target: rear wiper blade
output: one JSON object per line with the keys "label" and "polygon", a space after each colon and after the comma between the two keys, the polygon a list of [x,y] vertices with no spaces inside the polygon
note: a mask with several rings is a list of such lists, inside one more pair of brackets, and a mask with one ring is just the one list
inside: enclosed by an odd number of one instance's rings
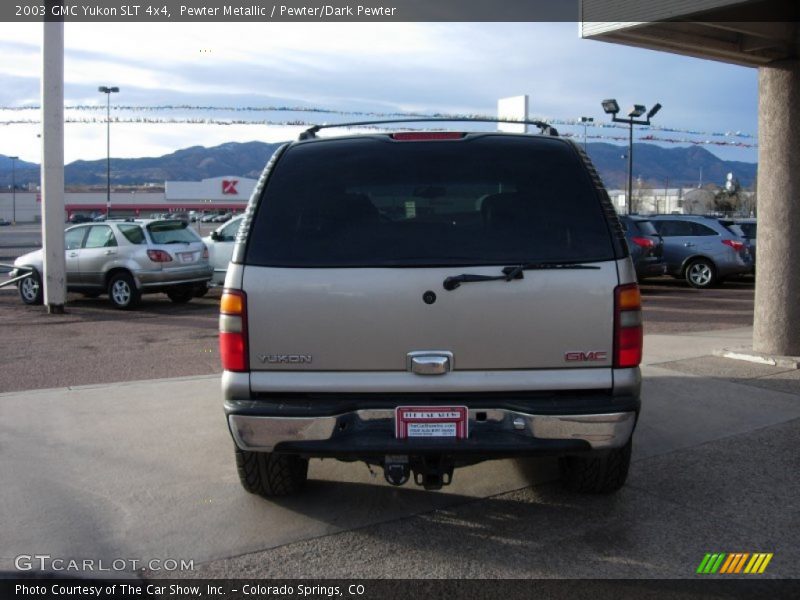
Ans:
{"label": "rear wiper blade", "polygon": [[444,280],[443,285],[444,289],[450,291],[457,289],[463,283],[504,280],[509,282],[515,279],[524,279],[523,271],[528,270],[567,269],[600,269],[600,266],[569,262],[539,262],[537,263],[524,263],[517,265],[507,266],[502,269],[502,275],[494,276],[471,274],[462,274],[448,277]]}

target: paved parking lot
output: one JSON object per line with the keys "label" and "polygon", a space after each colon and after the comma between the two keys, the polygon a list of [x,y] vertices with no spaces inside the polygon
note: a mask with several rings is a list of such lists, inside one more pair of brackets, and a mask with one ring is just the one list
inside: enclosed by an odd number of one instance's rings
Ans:
{"label": "paved parking lot", "polygon": [[146,297],[140,311],[129,313],[114,310],[103,300],[70,295],[65,316],[51,316],[41,307],[23,307],[14,290],[0,290],[0,334],[7,359],[0,371],[0,479],[14,484],[0,487],[0,522],[5,523],[0,550],[0,569],[9,569],[14,553],[33,552],[100,558],[166,556],[196,560],[196,568],[183,576],[296,577],[691,577],[705,552],[775,552],[767,577],[799,577],[796,441],[800,431],[800,372],[712,357],[712,349],[746,343],[752,332],[753,283],[745,279],[700,292],[669,278],[644,284],[645,338],[643,414],[637,432],[629,485],[611,498],[565,494],[553,481],[556,471],[553,460],[495,461],[457,471],[452,487],[430,494],[412,486],[391,488],[363,465],[312,460],[308,495],[271,503],[243,492],[237,482],[230,441],[219,403],[219,360],[216,342],[218,291],[185,305],[173,305],[163,294]]}

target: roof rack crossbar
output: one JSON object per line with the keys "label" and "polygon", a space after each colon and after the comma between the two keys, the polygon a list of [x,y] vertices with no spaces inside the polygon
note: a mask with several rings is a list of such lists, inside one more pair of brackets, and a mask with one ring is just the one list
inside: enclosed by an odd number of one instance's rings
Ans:
{"label": "roof rack crossbar", "polygon": [[478,117],[474,118],[464,117],[433,117],[429,118],[411,118],[376,120],[338,123],[315,125],[302,132],[299,136],[299,140],[311,139],[316,137],[316,133],[323,129],[338,127],[351,127],[386,124],[401,123],[428,122],[481,122],[506,123],[532,125],[538,127],[542,135],[559,136],[558,131],[548,123],[536,120],[518,120],[495,118],[484,118]]}

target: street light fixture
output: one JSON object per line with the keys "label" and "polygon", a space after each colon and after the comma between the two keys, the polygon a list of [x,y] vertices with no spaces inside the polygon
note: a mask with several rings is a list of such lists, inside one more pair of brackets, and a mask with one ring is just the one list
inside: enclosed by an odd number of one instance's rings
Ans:
{"label": "street light fixture", "polygon": [[593,117],[587,117],[581,116],[580,121],[584,127],[584,151],[587,152],[587,127],[589,123],[593,123],[594,121]]}
{"label": "street light fixture", "polygon": [[111,202],[110,193],[110,97],[111,93],[117,93],[120,91],[119,87],[98,86],[98,91],[107,95],[107,191],[106,214],[106,220],[110,219]]}
{"label": "street light fixture", "polygon": [[17,156],[10,156],[8,157],[11,161],[12,167],[12,225],[16,225],[16,190],[15,171],[15,167],[16,161],[20,158]]}
{"label": "street light fixture", "polygon": [[[628,113],[628,118],[621,118],[617,116],[620,110],[616,99],[604,99],[601,104],[605,113],[612,115],[612,121],[615,122],[625,123],[629,125],[629,138],[628,161],[626,200],[627,213],[630,214],[632,207],[632,178],[633,156],[633,125],[650,125],[650,120],[659,112],[662,107],[661,103],[656,103],[648,112],[644,105],[636,104],[632,106]],[[640,117],[647,112],[645,120],[636,120]]]}

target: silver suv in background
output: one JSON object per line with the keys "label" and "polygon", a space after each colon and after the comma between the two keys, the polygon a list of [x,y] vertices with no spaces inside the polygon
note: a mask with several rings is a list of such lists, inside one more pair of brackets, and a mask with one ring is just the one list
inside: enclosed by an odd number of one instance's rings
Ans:
{"label": "silver suv in background", "polygon": [[725,277],[746,274],[752,271],[753,262],[747,246],[746,240],[727,228],[717,218],[686,215],[653,215],[649,219],[663,239],[663,256],[667,264],[667,273],[677,278],[684,278],[689,285],[696,288],[708,288],[723,281]]}
{"label": "silver suv in background", "polygon": [[388,483],[400,486],[410,479],[430,490],[449,484],[455,468],[495,458],[544,455],[559,456],[564,483],[577,492],[613,492],[625,484],[639,407],[642,328],[639,288],[620,224],[610,200],[586,154],[573,142],[551,135],[449,132],[407,132],[316,138],[316,126],[274,154],[261,177],[238,233],[221,300],[220,337],[224,407],[233,439],[240,481],[247,491],[270,497],[298,492],[306,481],[309,458],[323,457],[362,461],[381,468]]}
{"label": "silver suv in background", "polygon": [[[93,297],[106,293],[114,306],[121,309],[131,309],[137,307],[143,293],[165,292],[173,302],[184,303],[205,292],[212,273],[208,258],[208,249],[197,234],[184,221],[170,220],[136,220],[112,221],[99,224],[83,224],[66,229],[65,234],[67,290]],[[21,300],[27,304],[41,304],[43,295],[42,286],[43,260],[42,249],[16,258],[13,266],[31,268],[30,276],[19,282],[18,287]],[[11,277],[22,275],[22,271],[16,269],[11,272]]]}

